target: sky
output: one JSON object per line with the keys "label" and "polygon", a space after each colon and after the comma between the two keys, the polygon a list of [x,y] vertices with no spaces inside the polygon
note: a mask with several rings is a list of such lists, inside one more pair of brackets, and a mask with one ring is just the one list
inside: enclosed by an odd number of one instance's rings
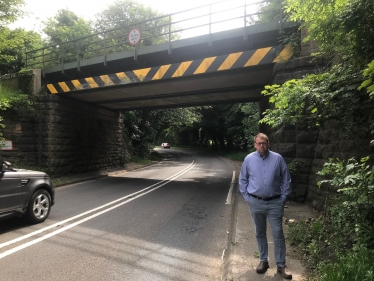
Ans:
{"label": "sky", "polygon": [[[29,15],[8,26],[12,29],[18,27],[28,30],[33,30],[39,33],[42,33],[42,22],[56,15],[57,11],[61,9],[68,9],[86,20],[90,20],[99,12],[115,2],[115,0],[44,0],[25,0],[26,5],[25,5],[23,10],[27,12]],[[222,3],[214,6],[224,10],[229,8],[234,5],[235,6],[243,5],[245,0],[174,0],[136,0],[140,3],[164,14],[174,13],[212,3]],[[258,2],[261,0],[246,0],[247,3],[254,2]],[[235,14],[235,11],[230,12]],[[237,10],[236,13],[240,13]],[[225,23],[226,26],[229,23]],[[190,12],[190,17],[192,16]]]}

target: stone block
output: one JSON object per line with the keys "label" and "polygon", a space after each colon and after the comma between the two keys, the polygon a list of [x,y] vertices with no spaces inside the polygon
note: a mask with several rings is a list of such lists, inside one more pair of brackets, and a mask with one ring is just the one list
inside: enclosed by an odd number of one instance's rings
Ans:
{"label": "stone block", "polygon": [[298,133],[298,143],[316,143],[318,139],[319,132],[316,130],[312,131],[302,131]]}
{"label": "stone block", "polygon": [[306,197],[307,192],[308,188],[308,185],[304,184],[302,184],[298,183],[296,187],[293,190],[297,196],[298,197]]}
{"label": "stone block", "polygon": [[315,152],[316,144],[298,144],[297,147],[297,155],[298,157],[307,158],[314,158]]}
{"label": "stone block", "polygon": [[296,157],[296,144],[290,143],[281,143],[277,145],[277,152],[280,154],[284,157]]}
{"label": "stone block", "polygon": [[299,173],[298,172],[296,180],[298,184],[303,184],[307,185],[309,182],[309,174],[305,174]]}

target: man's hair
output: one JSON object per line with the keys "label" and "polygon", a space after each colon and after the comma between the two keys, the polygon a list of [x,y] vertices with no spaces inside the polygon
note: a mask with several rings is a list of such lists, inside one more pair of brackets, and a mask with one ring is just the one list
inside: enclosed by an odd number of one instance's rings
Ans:
{"label": "man's hair", "polygon": [[254,142],[256,142],[256,138],[260,138],[266,140],[266,142],[269,142],[269,139],[267,135],[263,133],[258,133],[254,138]]}

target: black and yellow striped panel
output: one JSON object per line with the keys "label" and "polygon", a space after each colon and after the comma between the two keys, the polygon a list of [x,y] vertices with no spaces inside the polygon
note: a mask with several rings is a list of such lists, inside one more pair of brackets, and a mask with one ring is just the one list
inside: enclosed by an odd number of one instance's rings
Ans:
{"label": "black and yellow striped panel", "polygon": [[[242,68],[264,64],[275,63],[289,60],[293,54],[291,47],[288,45],[286,46],[270,47],[218,56],[172,64],[135,70],[79,79],[51,84],[47,84],[47,88],[51,94],[65,93],[85,89],[91,89],[116,85],[121,85],[133,83],[138,83],[166,79],[176,78],[216,72],[226,70]],[[276,57],[275,53],[276,49],[278,54]]]}

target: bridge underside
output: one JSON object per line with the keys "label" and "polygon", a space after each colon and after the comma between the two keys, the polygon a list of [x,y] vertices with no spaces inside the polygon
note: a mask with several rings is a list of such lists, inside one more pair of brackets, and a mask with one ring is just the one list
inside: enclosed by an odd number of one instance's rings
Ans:
{"label": "bridge underside", "polygon": [[232,103],[258,101],[261,97],[261,92],[266,84],[271,83],[273,69],[273,65],[259,66],[225,71],[202,75],[198,75],[176,79],[168,79],[125,85],[120,85],[108,87],[83,90],[65,93],[63,95],[64,97],[71,98],[116,111],[123,111],[141,109],[155,109],[175,107],[183,107],[207,105],[222,103]]}

